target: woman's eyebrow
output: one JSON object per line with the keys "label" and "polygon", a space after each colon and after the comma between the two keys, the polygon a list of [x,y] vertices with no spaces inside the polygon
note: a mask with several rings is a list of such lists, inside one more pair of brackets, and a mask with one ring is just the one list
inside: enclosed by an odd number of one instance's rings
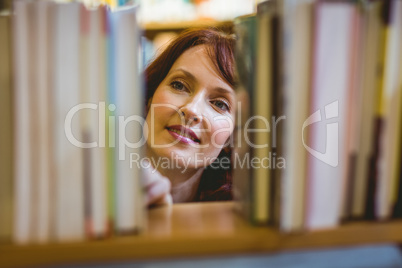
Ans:
{"label": "woman's eyebrow", "polygon": [[197,81],[196,77],[194,75],[187,71],[182,68],[178,68],[173,70],[172,69],[172,73],[179,71],[183,73],[192,80]]}
{"label": "woman's eyebrow", "polygon": [[213,89],[218,92],[220,94],[226,95],[230,95],[231,98],[235,98],[235,94],[233,90],[221,87],[217,87]]}
{"label": "woman's eyebrow", "polygon": [[[197,81],[197,78],[191,73],[187,71],[182,68],[178,68],[173,70],[172,69],[172,73],[177,72],[181,72],[185,74],[188,78],[194,81]],[[218,93],[224,94],[235,95],[233,90],[232,89],[228,89],[220,87],[217,87],[213,89],[219,92]]]}
{"label": "woman's eyebrow", "polygon": [[220,87],[217,87],[213,89],[215,90],[222,94],[228,94],[234,96],[235,94],[233,90],[232,89],[228,89]]}

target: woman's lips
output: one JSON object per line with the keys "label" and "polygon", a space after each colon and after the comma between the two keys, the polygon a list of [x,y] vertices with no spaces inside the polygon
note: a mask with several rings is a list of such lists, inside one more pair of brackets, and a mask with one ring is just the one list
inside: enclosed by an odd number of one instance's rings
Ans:
{"label": "woman's lips", "polygon": [[181,142],[189,144],[193,144],[200,143],[200,140],[194,132],[190,129],[180,125],[172,125],[174,126],[169,126],[166,128],[171,135],[176,139],[177,139]]}

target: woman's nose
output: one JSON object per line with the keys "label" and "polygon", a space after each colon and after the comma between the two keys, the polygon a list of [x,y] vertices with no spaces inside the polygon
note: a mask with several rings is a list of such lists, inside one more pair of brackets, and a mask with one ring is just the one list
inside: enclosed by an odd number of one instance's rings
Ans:
{"label": "woman's nose", "polygon": [[183,116],[185,121],[187,125],[195,125],[201,123],[203,120],[203,103],[205,98],[200,94],[199,94],[192,96],[180,109],[180,115]]}

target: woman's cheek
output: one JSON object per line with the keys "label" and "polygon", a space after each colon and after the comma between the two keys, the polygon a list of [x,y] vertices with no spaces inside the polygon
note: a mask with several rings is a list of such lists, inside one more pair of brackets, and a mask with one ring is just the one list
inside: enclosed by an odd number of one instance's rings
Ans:
{"label": "woman's cheek", "polygon": [[154,107],[154,114],[155,114],[161,117],[170,117],[180,115],[178,107],[181,105],[180,98],[171,94],[170,93],[165,91],[163,94],[158,94],[157,98],[155,100],[153,105]]}
{"label": "woman's cheek", "polygon": [[211,140],[212,145],[216,147],[217,148],[222,148],[224,144],[225,144],[232,133],[234,128],[232,120],[228,117],[227,120],[218,120],[213,126]]}
{"label": "woman's cheek", "polygon": [[147,121],[155,123],[157,122],[159,123],[164,122],[162,123],[167,123],[168,119],[174,116],[175,116],[179,115],[178,110],[175,106],[169,103],[165,103],[159,102],[161,103],[156,103],[151,105],[149,116],[149,118],[147,118]]}

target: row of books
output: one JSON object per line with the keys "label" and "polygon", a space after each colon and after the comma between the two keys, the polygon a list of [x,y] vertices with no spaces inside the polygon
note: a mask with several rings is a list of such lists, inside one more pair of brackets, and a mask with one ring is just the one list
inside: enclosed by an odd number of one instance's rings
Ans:
{"label": "row of books", "polygon": [[[156,1],[140,0],[140,21],[145,23],[154,22],[175,22],[201,20],[218,20],[216,21],[231,20],[238,16],[251,13],[254,11],[255,1],[251,0],[232,0],[229,6],[227,0],[205,0],[199,1],[177,0],[174,1],[170,0],[160,0]],[[113,2],[113,0],[109,0],[108,1]]]}
{"label": "row of books", "polygon": [[89,10],[78,2],[62,3],[47,1],[16,0],[13,4],[13,13],[2,12],[0,18],[0,114],[2,126],[0,132],[0,240],[13,241],[18,244],[66,241],[103,237],[116,233],[131,233],[140,231],[144,226],[145,214],[139,167],[129,164],[131,154],[143,155],[141,149],[131,145],[142,138],[141,127],[134,117],[143,116],[143,89],[140,71],[140,31],[137,21],[137,7],[124,7],[111,11],[104,6]]}
{"label": "row of books", "polygon": [[[242,109],[238,118],[237,151],[240,162],[234,164],[234,195],[238,201],[238,209],[252,222],[259,224],[277,224],[284,232],[336,227],[342,220],[361,219],[374,219],[383,220],[402,216],[401,132],[402,118],[402,0],[352,1],[272,0],[259,3],[256,15],[237,18],[234,25],[238,38],[236,53],[237,68],[239,76],[238,98]],[[244,163],[244,157],[270,160],[264,166],[262,161],[259,167],[251,168]]]}

